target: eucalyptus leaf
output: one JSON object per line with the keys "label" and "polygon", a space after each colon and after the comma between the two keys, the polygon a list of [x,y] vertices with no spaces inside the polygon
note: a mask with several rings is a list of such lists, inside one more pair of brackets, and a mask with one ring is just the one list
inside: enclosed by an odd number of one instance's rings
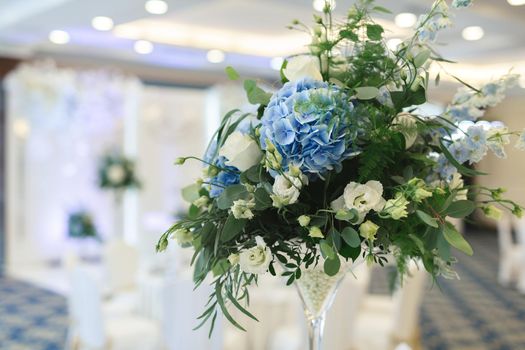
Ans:
{"label": "eucalyptus leaf", "polygon": [[268,193],[264,188],[259,188],[255,191],[254,195],[255,201],[256,202],[255,209],[258,210],[264,210],[271,207],[272,205],[272,201],[269,194]]}
{"label": "eucalyptus leaf", "polygon": [[361,87],[355,88],[356,93],[356,97],[361,100],[369,100],[375,98],[379,95],[380,90],[376,87],[367,86],[369,87]]}
{"label": "eucalyptus leaf", "polygon": [[229,215],[227,219],[222,230],[221,236],[220,238],[221,242],[225,242],[229,241],[233,239],[241,233],[245,226],[248,221],[247,219],[236,219],[233,215]]}
{"label": "eucalyptus leaf", "polygon": [[217,208],[224,210],[229,209],[233,204],[233,202],[239,199],[244,199],[249,195],[244,185],[236,184],[238,185],[232,185],[225,188],[217,200]]}
{"label": "eucalyptus leaf", "polygon": [[338,256],[333,257],[335,258],[330,258],[325,260],[324,263],[324,271],[327,275],[331,276],[335,276],[339,271],[341,266],[341,264],[340,260]]}
{"label": "eucalyptus leaf", "polygon": [[430,58],[431,54],[431,51],[429,50],[423,50],[415,56],[414,60],[414,64],[416,68],[418,68],[424,65],[426,61]]}
{"label": "eucalyptus leaf", "polygon": [[472,248],[468,242],[464,238],[456,229],[452,224],[447,222],[443,228],[443,234],[448,243],[457,249],[461,251],[470,256],[472,256],[473,252]]}
{"label": "eucalyptus leaf", "polygon": [[432,217],[428,214],[420,210],[416,210],[416,213],[419,218],[426,224],[429,226],[436,228],[440,227],[439,226],[438,223],[436,219]]}
{"label": "eucalyptus leaf", "polygon": [[188,202],[191,203],[198,199],[199,197],[199,191],[201,186],[197,184],[193,184],[183,188],[181,192],[182,194],[183,199]]}
{"label": "eucalyptus leaf", "polygon": [[467,200],[461,200],[453,202],[448,206],[448,207],[445,212],[446,215],[455,218],[463,218],[471,214],[476,208],[476,206],[474,202]]}
{"label": "eucalyptus leaf", "polygon": [[349,226],[345,227],[341,233],[342,240],[343,239],[344,240],[346,244],[353,248],[356,248],[360,246],[361,242],[358,232],[356,230]]}
{"label": "eucalyptus leaf", "polygon": [[231,66],[227,66],[225,69],[227,75],[230,80],[238,80],[240,76],[236,70],[232,67]]}
{"label": "eucalyptus leaf", "polygon": [[246,80],[244,83],[244,88],[247,94],[248,101],[252,104],[256,104],[267,105],[269,102],[272,94],[266,92],[259,87],[254,80]]}
{"label": "eucalyptus leaf", "polygon": [[321,252],[326,258],[331,259],[335,258],[336,254],[333,249],[333,247],[325,240],[319,241],[321,242],[319,243]]}

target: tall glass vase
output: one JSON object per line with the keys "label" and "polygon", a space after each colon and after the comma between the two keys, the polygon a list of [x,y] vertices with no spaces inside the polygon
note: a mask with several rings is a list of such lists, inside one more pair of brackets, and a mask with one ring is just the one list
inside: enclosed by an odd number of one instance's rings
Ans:
{"label": "tall glass vase", "polygon": [[317,266],[302,270],[302,274],[300,278],[295,281],[295,285],[302,302],[307,322],[309,350],[322,350],[323,335],[326,315],[334,300],[338,289],[340,285],[350,268],[354,267],[358,264],[342,264],[341,268],[337,274],[333,276],[329,276],[324,272],[322,263],[319,263]]}

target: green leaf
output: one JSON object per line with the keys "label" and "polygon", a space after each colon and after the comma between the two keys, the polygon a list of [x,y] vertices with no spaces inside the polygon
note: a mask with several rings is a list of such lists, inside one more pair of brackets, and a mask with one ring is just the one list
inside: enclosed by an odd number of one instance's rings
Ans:
{"label": "green leaf", "polygon": [[468,242],[464,238],[456,229],[452,224],[447,222],[443,228],[443,234],[448,243],[457,249],[461,251],[470,256],[472,256],[473,252],[472,248]]}
{"label": "green leaf", "polygon": [[321,240],[320,243],[320,249],[323,256],[329,259],[332,259],[336,257],[336,253],[334,251],[332,246],[325,240]]}
{"label": "green leaf", "polygon": [[221,259],[213,266],[212,271],[214,277],[221,275],[227,272],[230,266],[230,265],[227,259]]}
{"label": "green leaf", "polygon": [[254,195],[256,204],[255,207],[256,210],[264,210],[271,207],[272,205],[272,201],[269,194],[268,193],[264,188],[259,188],[255,191]]}
{"label": "green leaf", "polygon": [[379,12],[387,14],[392,14],[392,12],[386,8],[381,6],[376,6],[371,9],[374,11]]}
{"label": "green leaf", "polygon": [[324,265],[324,271],[327,275],[331,276],[335,276],[339,271],[341,266],[340,260],[338,256],[333,257],[335,258],[330,258],[325,260]]}
{"label": "green leaf", "polygon": [[227,292],[227,296],[229,300],[233,303],[235,307],[247,316],[256,321],[259,322],[259,320],[252,314],[243,307],[231,293],[228,289]]}
{"label": "green leaf", "polygon": [[339,32],[339,35],[343,38],[348,39],[355,42],[359,41],[359,38],[357,34],[350,30],[344,29]]}
{"label": "green leaf", "polygon": [[225,188],[217,200],[217,208],[224,210],[229,209],[233,204],[233,202],[239,199],[246,199],[248,193],[245,187],[240,184],[232,185]]}
{"label": "green leaf", "polygon": [[351,227],[347,226],[349,227],[344,228],[341,234],[342,239],[344,240],[346,244],[353,248],[356,248],[360,246],[361,242],[359,235],[356,230]]}
{"label": "green leaf", "polygon": [[426,213],[420,210],[416,210],[416,213],[419,218],[426,224],[429,226],[436,228],[439,226],[437,220]]}
{"label": "green leaf", "polygon": [[348,211],[338,211],[335,216],[336,219],[338,220],[350,222],[354,221],[358,216],[358,214],[356,210],[354,209],[352,209]]}
{"label": "green leaf", "polygon": [[431,55],[431,51],[429,50],[423,50],[415,56],[414,60],[414,64],[416,68],[418,68],[424,65],[425,62],[429,59]]}
{"label": "green leaf", "polygon": [[445,212],[446,215],[455,218],[463,218],[471,214],[476,208],[476,206],[474,202],[467,200],[461,200],[453,202],[448,207]]}
{"label": "green leaf", "polygon": [[369,100],[375,98],[379,95],[379,89],[376,87],[367,86],[369,87],[361,87],[355,88],[356,93],[356,97],[361,100]]}
{"label": "green leaf", "polygon": [[272,94],[266,92],[257,86],[256,82],[253,80],[244,80],[244,88],[247,94],[248,100],[251,104],[256,104],[267,105],[269,102]]}
{"label": "green leaf", "polygon": [[230,80],[238,80],[240,76],[236,70],[232,67],[231,66],[227,66],[225,69],[227,75]]}
{"label": "green leaf", "polygon": [[229,322],[233,325],[241,330],[246,331],[240,324],[236,322],[230,314],[224,302],[222,292],[222,285],[218,283],[217,282],[215,289],[215,295],[217,299],[217,301],[224,315]]}
{"label": "green leaf", "polygon": [[236,219],[233,215],[229,215],[227,219],[222,230],[221,236],[220,238],[221,242],[226,242],[234,239],[237,235],[241,233],[245,226],[248,221],[247,219]]}
{"label": "green leaf", "polygon": [[365,27],[367,27],[367,35],[369,39],[374,41],[378,41],[382,39],[382,34],[384,31],[383,27],[377,24],[369,24]]}
{"label": "green leaf", "polygon": [[200,231],[201,239],[202,244],[206,245],[214,240],[216,232],[216,227],[214,223],[210,221],[209,221],[204,224],[204,225]]}
{"label": "green leaf", "polygon": [[199,191],[201,187],[197,184],[193,184],[183,188],[181,192],[182,192],[182,196],[184,200],[190,203],[191,203],[198,199],[199,197]]}

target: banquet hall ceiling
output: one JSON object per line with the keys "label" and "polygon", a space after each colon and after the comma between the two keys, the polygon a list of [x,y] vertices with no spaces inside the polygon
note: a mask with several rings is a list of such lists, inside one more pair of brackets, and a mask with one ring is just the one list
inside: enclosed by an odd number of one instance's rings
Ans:
{"label": "banquet hall ceiling", "polygon": [[[47,53],[136,62],[148,65],[194,69],[214,70],[230,64],[247,69],[258,68],[270,75],[271,58],[301,51],[307,39],[301,33],[291,31],[284,28],[295,18],[311,23],[312,0],[167,0],[169,11],[163,15],[151,15],[144,10],[145,0],[0,0],[0,55],[30,56]],[[444,32],[439,40],[448,44],[439,46],[439,50],[448,58],[461,60],[473,64],[519,63],[525,60],[525,6],[511,6],[504,0],[475,0],[475,5],[466,11],[455,11],[457,15],[455,27]],[[379,4],[391,9],[395,13],[410,12],[420,15],[430,6],[431,0],[378,0]],[[109,16],[115,21],[115,28],[109,32],[101,32],[91,28],[91,19],[96,16]],[[461,36],[462,28],[474,25],[483,27],[486,35],[479,41],[466,41]],[[396,27],[393,22],[393,15],[385,15],[379,20],[387,29],[387,37],[403,38],[407,32]],[[146,39],[154,43],[154,51],[148,55],[140,55],[132,50],[136,39]],[[48,39],[49,32],[59,29],[70,33],[70,42],[66,45],[53,44]],[[208,49],[219,49],[226,52],[226,61],[220,65],[209,63],[205,57]],[[336,14],[342,16],[353,0],[338,0]]]}

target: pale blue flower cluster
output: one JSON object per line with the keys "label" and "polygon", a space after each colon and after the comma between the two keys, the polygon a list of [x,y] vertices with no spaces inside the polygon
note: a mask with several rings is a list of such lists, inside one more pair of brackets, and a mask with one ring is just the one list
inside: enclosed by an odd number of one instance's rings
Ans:
{"label": "pale blue flower cluster", "polygon": [[417,32],[417,36],[418,40],[422,43],[432,42],[436,40],[438,32],[443,29],[450,27],[452,23],[449,16],[449,9],[446,1],[442,0],[438,0],[434,2],[431,12],[428,14],[420,16],[417,26],[418,28]]}
{"label": "pale blue flower cluster", "polygon": [[454,0],[452,3],[452,7],[457,8],[464,8],[468,7],[472,4],[472,0]]}
{"label": "pale blue flower cluster", "polygon": [[[459,124],[457,133],[453,135],[448,146],[448,150],[459,164],[467,163],[472,164],[481,161],[485,156],[489,149],[499,158],[506,158],[504,146],[510,143],[510,136],[507,128],[502,122],[492,122],[482,121],[478,122],[464,121]],[[443,154],[437,156],[435,170],[439,174],[442,179],[449,179],[457,171],[453,165],[449,162]]]}
{"label": "pale blue flower cluster", "polygon": [[508,74],[498,80],[490,82],[481,87],[478,92],[468,88],[461,88],[456,94],[453,99],[452,104],[448,106],[444,114],[446,118],[455,123],[466,121],[475,121],[484,115],[484,111],[489,107],[493,107],[502,101],[505,97],[505,91],[517,84],[519,77],[517,74]]}
{"label": "pale blue flower cluster", "polygon": [[261,121],[260,135],[261,145],[264,150],[273,145],[282,158],[280,166],[282,170],[286,171],[290,165],[298,166],[302,172],[311,178],[320,177],[328,171],[341,169],[341,163],[356,151],[354,142],[357,135],[357,126],[352,114],[353,106],[346,95],[337,87],[324,82],[310,79],[304,79],[298,81],[286,83],[280,90],[273,95]]}

